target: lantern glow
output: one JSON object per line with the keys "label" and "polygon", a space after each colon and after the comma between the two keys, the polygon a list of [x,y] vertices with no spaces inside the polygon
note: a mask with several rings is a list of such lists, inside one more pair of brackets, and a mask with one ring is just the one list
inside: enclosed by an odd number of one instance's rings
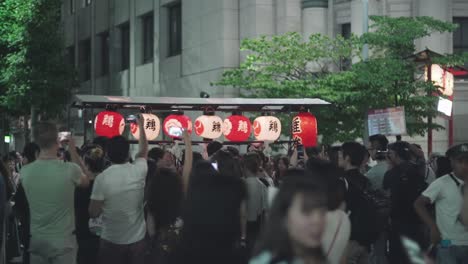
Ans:
{"label": "lantern glow", "polygon": [[302,112],[293,118],[292,123],[292,134],[293,140],[297,140],[299,144],[303,145],[305,147],[315,147],[317,144],[317,136],[318,132],[317,127],[317,121],[315,117],[311,114],[307,112]]}
{"label": "lantern glow", "polygon": [[190,134],[192,131],[192,122],[190,118],[188,116],[184,115],[177,115],[173,114],[166,117],[163,123],[163,125],[164,133],[168,136],[172,138],[178,138],[182,137],[182,129],[187,131]]}
{"label": "lantern glow", "polygon": [[255,119],[253,125],[254,135],[257,140],[262,141],[274,141],[278,139],[280,137],[281,133],[281,123],[279,119],[273,116],[260,116]]}
{"label": "lantern glow", "polygon": [[[148,140],[153,140],[157,138],[160,132],[161,127],[159,118],[155,115],[151,114],[142,114],[142,115],[144,119],[144,128],[146,136]],[[133,137],[138,140],[140,135],[139,128],[137,123],[131,123],[130,127]]]}
{"label": "lantern glow", "polygon": [[245,141],[249,139],[251,133],[252,127],[250,120],[246,117],[241,115],[232,115],[224,120],[224,129],[223,133],[227,140],[232,141],[240,142],[241,141]]}
{"label": "lantern glow", "polygon": [[203,138],[210,139],[214,139],[219,138],[222,134],[222,127],[223,123],[222,119],[218,116],[206,115],[202,115],[196,119],[194,128],[197,135]]}
{"label": "lantern glow", "polygon": [[117,136],[122,135],[125,128],[125,122],[123,116],[116,112],[108,111],[103,111],[98,114],[95,119],[94,125],[95,131],[97,135],[106,137],[111,138]]}

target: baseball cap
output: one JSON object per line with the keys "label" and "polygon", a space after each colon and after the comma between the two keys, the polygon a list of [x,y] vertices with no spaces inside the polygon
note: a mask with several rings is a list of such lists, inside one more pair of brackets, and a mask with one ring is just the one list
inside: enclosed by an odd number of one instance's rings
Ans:
{"label": "baseball cap", "polygon": [[462,144],[456,145],[447,150],[446,155],[449,159],[468,158],[468,143],[464,143]]}

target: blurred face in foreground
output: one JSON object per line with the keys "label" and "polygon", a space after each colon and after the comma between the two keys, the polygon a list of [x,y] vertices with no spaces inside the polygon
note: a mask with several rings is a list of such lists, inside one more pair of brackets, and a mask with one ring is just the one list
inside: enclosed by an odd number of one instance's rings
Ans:
{"label": "blurred face in foreground", "polygon": [[296,247],[307,250],[308,249],[319,248],[321,245],[322,236],[325,226],[326,207],[322,205],[318,205],[314,197],[307,196],[300,194],[296,194],[290,207],[286,219],[286,227],[293,246]]}

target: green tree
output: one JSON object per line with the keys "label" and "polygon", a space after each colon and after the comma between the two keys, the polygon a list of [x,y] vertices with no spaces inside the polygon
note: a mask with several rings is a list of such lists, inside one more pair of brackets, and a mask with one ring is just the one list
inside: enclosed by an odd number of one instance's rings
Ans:
{"label": "green tree", "polygon": [[[439,125],[426,123],[427,117],[434,117],[438,114],[435,108],[436,98],[426,95],[437,91],[437,87],[424,81],[422,70],[411,57],[415,52],[415,40],[427,36],[435,32],[450,32],[456,29],[456,25],[440,21],[427,17],[405,18],[406,17],[395,18],[372,16],[371,31],[359,37],[351,36],[348,40],[340,36],[332,38],[318,34],[313,35],[305,42],[299,33],[289,33],[285,35],[244,40],[240,48],[248,55],[238,68],[226,71],[216,85],[242,87],[245,96],[258,97],[320,98],[333,103],[332,107],[316,111],[319,124],[319,133],[323,135],[324,143],[351,140],[361,137],[365,122],[365,114],[370,109],[377,109],[395,106],[404,106],[406,110],[408,134],[424,134],[428,127],[439,129]],[[364,44],[367,44],[372,54],[366,61],[360,55]],[[451,56],[444,64],[454,63],[461,56]]]}
{"label": "green tree", "polygon": [[32,112],[55,118],[62,113],[70,94],[70,88],[75,85],[75,76],[72,66],[67,63],[61,25],[61,0],[0,0],[0,107],[14,115],[24,115]]}

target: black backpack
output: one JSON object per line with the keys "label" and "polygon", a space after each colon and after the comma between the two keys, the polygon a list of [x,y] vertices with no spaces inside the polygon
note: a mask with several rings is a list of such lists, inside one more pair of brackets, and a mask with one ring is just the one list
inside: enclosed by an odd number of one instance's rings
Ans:
{"label": "black backpack", "polygon": [[349,192],[353,192],[355,206],[352,208],[349,216],[352,224],[352,235],[362,246],[369,246],[375,242],[385,230],[387,228],[390,211],[390,199],[384,192],[367,188],[362,189],[344,179],[347,191]]}

